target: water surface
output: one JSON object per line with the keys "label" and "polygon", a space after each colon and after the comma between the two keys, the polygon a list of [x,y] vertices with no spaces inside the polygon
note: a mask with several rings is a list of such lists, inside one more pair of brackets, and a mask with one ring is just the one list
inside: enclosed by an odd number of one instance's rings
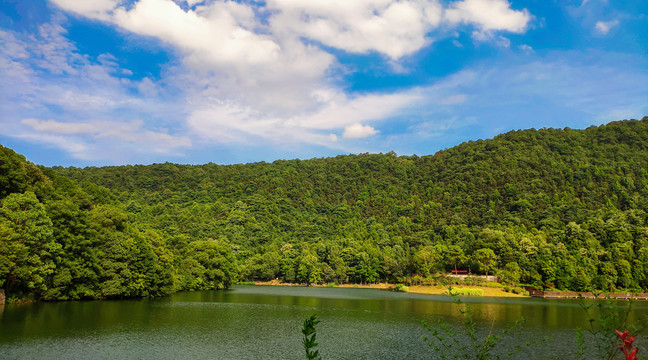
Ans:
{"label": "water surface", "polygon": [[[433,359],[438,356],[420,339],[426,332],[421,322],[435,323],[442,320],[461,331],[458,307],[446,296],[400,293],[368,289],[251,286],[237,286],[230,290],[181,293],[157,299],[106,301],[85,301],[20,305],[7,305],[0,312],[0,353],[3,359],[112,359],[116,358],[145,359],[302,359],[301,326],[304,319],[316,312],[321,321],[317,328],[320,353],[327,359]],[[468,298],[481,331],[497,333],[521,318],[526,318],[524,326],[514,331],[512,339],[506,338],[507,348],[527,340],[540,340],[548,336],[552,340],[524,349],[525,358],[546,358],[547,353],[563,358],[575,351],[575,328],[587,326],[587,318],[577,300],[550,300],[530,298]],[[630,315],[630,322],[643,322],[648,315],[648,303],[637,303]]]}

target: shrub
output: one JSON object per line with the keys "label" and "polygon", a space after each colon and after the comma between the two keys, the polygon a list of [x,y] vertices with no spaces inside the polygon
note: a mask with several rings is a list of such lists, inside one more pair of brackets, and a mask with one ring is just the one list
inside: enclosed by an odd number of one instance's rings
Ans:
{"label": "shrub", "polygon": [[485,282],[482,278],[476,277],[466,277],[463,281],[463,283],[466,285],[477,286],[482,286],[486,283]]}
{"label": "shrub", "polygon": [[515,294],[522,294],[526,292],[523,288],[519,287],[515,287],[511,289],[511,293],[512,292]]}
{"label": "shrub", "polygon": [[409,292],[409,287],[402,284],[398,284],[392,288],[391,289],[392,291],[399,292]]}
{"label": "shrub", "polygon": [[446,295],[455,296],[483,296],[484,294],[484,290],[482,289],[464,288],[453,288],[451,287],[444,291],[445,296]]}
{"label": "shrub", "polygon": [[503,288],[506,286],[500,283],[492,282],[486,282],[484,286],[491,288]]}
{"label": "shrub", "polygon": [[422,277],[417,275],[418,276],[413,276],[411,279],[411,284],[414,285],[421,285],[422,283]]}

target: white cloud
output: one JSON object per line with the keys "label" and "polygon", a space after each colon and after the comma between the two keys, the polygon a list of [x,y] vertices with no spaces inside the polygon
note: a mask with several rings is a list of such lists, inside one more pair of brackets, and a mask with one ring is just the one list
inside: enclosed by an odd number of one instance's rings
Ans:
{"label": "white cloud", "polygon": [[[295,55],[283,53],[286,43],[297,42],[301,44],[300,37],[353,53],[379,52],[395,60],[420,50],[430,42],[429,33],[440,25],[444,18],[450,23],[471,23],[477,25],[481,31],[504,30],[518,33],[524,32],[531,17],[527,10],[517,11],[511,9],[507,0],[465,0],[453,2],[445,12],[438,0],[308,0],[269,0],[262,6],[231,1],[173,0],[137,0],[131,5],[123,4],[125,0],[102,0],[88,1],[66,0],[50,0],[64,9],[88,17],[112,22],[134,33],[155,37],[174,45],[187,54],[187,61],[197,66],[203,66],[207,63],[234,64],[264,64],[285,61]],[[269,25],[265,25],[255,16],[255,10],[267,13]],[[178,3],[186,3],[189,8],[185,10]],[[288,67],[298,63],[289,61]],[[326,67],[331,64],[330,58]]]}
{"label": "white cloud", "polygon": [[524,32],[532,18],[530,13],[525,9],[520,11],[511,9],[510,4],[507,0],[464,0],[451,3],[444,13],[444,19],[453,24],[460,23],[470,23],[474,24],[480,28],[482,32],[487,31],[500,30],[518,33]]}
{"label": "white cloud", "polygon": [[193,7],[193,6],[204,3],[206,1],[204,0],[186,0],[186,2],[188,5],[189,6]]}
{"label": "white cloud", "polygon": [[[574,52],[555,53],[542,57],[533,54],[522,56],[511,63],[501,66],[486,64],[461,71],[432,86],[422,90],[424,97],[442,99],[441,94],[461,93],[470,99],[455,107],[433,107],[418,103],[414,109],[421,117],[442,118],[478,116],[479,120],[490,127],[496,127],[491,121],[501,122],[510,121],[506,128],[514,128],[534,126],[552,126],[556,113],[569,114],[562,116],[583,122],[576,125],[583,126],[601,118],[607,122],[624,118],[639,118],[648,112],[645,98],[648,93],[648,72],[641,70],[646,68],[644,60],[627,55],[606,55],[599,53]],[[519,123],[521,117],[544,122],[539,124]]]}
{"label": "white cloud", "polygon": [[400,154],[430,154],[466,141],[489,138],[507,130],[532,128],[557,127],[584,128],[593,124],[600,124],[621,119],[640,118],[648,113],[648,74],[646,60],[632,55],[608,54],[591,50],[587,52],[573,51],[553,52],[547,55],[527,54],[512,55],[504,62],[485,61],[447,77],[430,86],[420,89],[424,99],[443,99],[450,94],[465,94],[469,99],[459,106],[439,106],[439,101],[423,101],[415,103],[408,107],[410,112],[398,118],[404,130],[381,134],[379,150],[393,149]]}
{"label": "white cloud", "polygon": [[[531,17],[527,10],[512,10],[506,0],[468,0],[451,3],[445,13],[439,0],[269,0],[265,3],[216,0],[102,0],[90,1],[50,0],[64,10],[113,25],[124,31],[165,43],[174,49],[179,61],[165,65],[160,80],[151,76],[138,80],[131,70],[121,67],[119,59],[109,54],[93,57],[82,53],[68,40],[63,19],[57,18],[50,24],[43,25],[35,36],[17,39],[14,32],[0,32],[0,70],[4,80],[0,87],[0,109],[5,116],[0,125],[15,121],[10,131],[7,125],[0,132],[31,139],[40,139],[81,157],[80,148],[88,152],[82,156],[104,159],[112,157],[112,151],[97,151],[99,144],[113,150],[122,145],[136,153],[157,153],[166,141],[173,152],[199,143],[248,144],[263,146],[281,143],[315,144],[337,149],[348,149],[347,139],[378,134],[374,124],[400,115],[424,99],[424,89],[415,88],[380,94],[349,94],[340,84],[340,78],[345,71],[330,52],[330,47],[353,53],[377,52],[384,55],[392,71],[408,71],[401,58],[415,53],[430,43],[438,32],[442,36],[459,36],[451,29],[465,22],[477,28],[474,37],[502,47],[511,43],[497,31],[524,32]],[[430,103],[441,105],[464,104],[468,95],[455,90],[437,94]],[[64,138],[76,146],[63,146]]]}
{"label": "white cloud", "polygon": [[534,48],[527,44],[522,44],[517,47],[521,50],[521,51],[527,54],[530,54],[534,52]]}
{"label": "white cloud", "polygon": [[421,138],[439,137],[444,135],[449,131],[464,127],[473,124],[476,120],[473,118],[464,118],[460,119],[456,116],[440,120],[432,120],[421,122],[409,127],[409,132],[414,136]]}
{"label": "white cloud", "polygon": [[[113,56],[107,54],[99,55],[96,59],[80,54],[72,43],[67,40],[65,28],[56,22],[42,25],[35,36],[24,36],[11,32],[0,32],[0,43],[7,46],[0,53],[0,75],[3,79],[0,85],[0,134],[58,147],[79,159],[112,159],[120,155],[126,162],[137,154],[163,153],[176,155],[180,150],[191,146],[191,140],[183,135],[169,134],[164,128],[163,122],[153,124],[150,119],[161,119],[179,113],[166,100],[158,84],[148,78],[137,82],[124,77],[124,73]],[[147,95],[137,95],[137,89],[147,89]],[[45,118],[57,120],[37,120]]]}
{"label": "white cloud", "polygon": [[95,124],[87,123],[64,123],[53,121],[44,121],[31,118],[27,118],[20,121],[24,124],[39,132],[45,132],[60,135],[67,135],[90,134],[95,132]]}
{"label": "white cloud", "polygon": [[114,22],[125,29],[135,33],[159,38],[179,48],[188,55],[189,61],[199,66],[202,62],[233,65],[237,63],[250,64],[268,64],[276,61],[279,56],[280,46],[270,38],[256,33],[246,27],[254,25],[254,12],[250,7],[234,2],[216,2],[199,10],[184,10],[171,0],[140,0],[130,9],[120,7],[114,11]]}
{"label": "white cloud", "polygon": [[313,111],[297,114],[289,118],[273,117],[248,107],[244,107],[234,102],[206,102],[190,114],[188,122],[190,128],[197,136],[223,143],[241,142],[250,137],[269,142],[294,143],[304,142],[335,147],[343,146],[337,143],[337,137],[331,137],[330,131],[345,129],[356,123],[378,121],[394,115],[406,107],[421,100],[420,94],[416,91],[400,94],[376,95],[366,95],[350,98],[341,93],[331,90],[317,92],[317,99],[324,104]]}
{"label": "white cloud", "polygon": [[307,1],[291,0],[270,0],[266,3],[269,9],[276,11],[270,19],[272,31],[281,36],[300,36],[320,42],[326,45],[355,53],[365,53],[371,51],[377,51],[395,59],[419,51],[428,41],[425,36],[432,29],[437,27],[441,20],[442,8],[436,0],[405,0],[401,1],[383,0],[311,0]]}
{"label": "white cloud", "polygon": [[379,132],[372,127],[368,125],[363,125],[356,123],[346,127],[343,134],[343,138],[350,138],[352,139],[368,137],[374,135]]}
{"label": "white cloud", "polygon": [[[227,102],[234,102],[271,116],[292,117],[326,105],[314,100],[313,94],[329,87],[335,79],[329,75],[336,70],[335,58],[316,44],[320,43],[352,52],[362,53],[376,51],[395,59],[416,52],[429,43],[428,34],[442,22],[443,9],[437,0],[314,0],[308,1],[286,0],[270,0],[263,6],[244,2],[224,1],[201,2],[187,1],[188,9],[171,0],[139,0],[127,6],[118,0],[102,0],[93,5],[80,5],[69,0],[55,0],[57,4],[67,10],[113,23],[133,33],[156,38],[170,44],[182,53],[184,61],[192,70],[182,75],[188,82],[201,84],[187,90],[191,97],[209,98]],[[495,13],[506,20],[529,12],[511,11],[507,2],[497,0]],[[511,31],[510,19],[508,25],[496,27],[479,25],[483,31],[502,29]],[[392,70],[404,69],[400,64],[393,62]],[[467,7],[458,3],[452,3],[458,9]],[[519,26],[512,31],[522,31]],[[265,16],[267,23],[260,19]]]}
{"label": "white cloud", "polygon": [[595,30],[599,33],[603,35],[604,35],[608,34],[611,29],[619,25],[619,23],[620,23],[618,19],[614,19],[606,22],[604,21],[600,21],[596,22],[595,26]]}
{"label": "white cloud", "polygon": [[510,47],[510,40],[503,36],[494,34],[494,32],[490,31],[475,31],[472,33],[472,37],[475,42],[483,42],[490,43],[499,47],[508,48]]}
{"label": "white cloud", "polygon": [[80,0],[49,0],[62,8],[76,13],[88,17],[103,20],[107,20],[109,17],[109,13],[119,5],[124,0],[92,0],[88,1]]}
{"label": "white cloud", "polygon": [[81,139],[72,139],[66,136],[34,133],[18,133],[13,135],[14,137],[36,143],[40,145],[46,144],[51,145],[68,153],[77,159],[86,160],[96,160],[87,143]]}
{"label": "white cloud", "polygon": [[455,94],[457,95],[452,95],[441,99],[440,101],[439,99],[439,103],[443,105],[454,105],[461,104],[466,102],[468,97],[464,94]]}
{"label": "white cloud", "polygon": [[354,123],[374,121],[380,120],[394,115],[404,108],[423,99],[416,88],[407,92],[392,94],[371,94],[350,98],[342,93],[336,92],[331,92],[322,107],[313,113],[297,115],[288,121],[291,124],[296,124],[304,128],[330,130],[344,127]]}
{"label": "white cloud", "polygon": [[[144,152],[167,153],[174,153],[177,149],[191,147],[191,140],[185,136],[175,136],[164,133],[152,131],[142,128],[144,122],[138,121],[123,123],[100,121],[96,121],[83,123],[79,122],[63,122],[51,120],[43,120],[27,118],[20,122],[36,132],[19,134],[23,137],[35,139],[57,145],[64,144],[66,140],[74,146],[62,148],[86,159],[100,149],[90,150],[93,146],[87,144],[87,138],[114,140],[118,140],[121,146],[128,144],[129,148],[139,148],[144,147]],[[80,152],[86,152],[82,156]]]}
{"label": "white cloud", "polygon": [[113,23],[137,34],[155,37],[174,46],[182,52],[184,61],[194,73],[192,81],[200,81],[203,85],[196,96],[207,96],[222,100],[242,102],[244,106],[252,103],[265,111],[290,112],[312,106],[310,93],[325,82],[324,76],[334,62],[334,57],[316,47],[306,45],[297,38],[280,38],[271,34],[257,20],[253,9],[248,5],[235,2],[214,2],[194,9],[184,10],[171,0],[140,0],[131,8],[120,7],[114,11]]}

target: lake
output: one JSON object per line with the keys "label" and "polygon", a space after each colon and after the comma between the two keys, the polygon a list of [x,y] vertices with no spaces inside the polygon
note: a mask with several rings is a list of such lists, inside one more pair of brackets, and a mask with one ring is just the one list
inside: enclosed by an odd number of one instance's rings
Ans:
{"label": "lake", "polygon": [[[180,293],[156,299],[101,301],[85,301],[7,305],[0,312],[0,353],[3,359],[226,359],[303,359],[301,327],[304,319],[316,312],[321,322],[317,327],[320,354],[326,359],[431,359],[438,357],[421,339],[427,333],[421,322],[435,323],[440,319],[458,329],[460,318],[457,306],[449,297],[368,289],[253,286],[236,286],[231,290]],[[514,330],[512,338],[504,339],[509,348],[528,340],[540,340],[548,336],[552,339],[524,349],[524,358],[546,358],[547,353],[562,358],[575,351],[576,327],[587,327],[587,318],[577,300],[553,300],[530,298],[467,298],[482,332],[499,331],[523,317],[527,319],[522,328]],[[630,316],[631,323],[644,322],[648,316],[648,302],[637,302]],[[642,348],[639,353],[646,355],[646,349]]]}

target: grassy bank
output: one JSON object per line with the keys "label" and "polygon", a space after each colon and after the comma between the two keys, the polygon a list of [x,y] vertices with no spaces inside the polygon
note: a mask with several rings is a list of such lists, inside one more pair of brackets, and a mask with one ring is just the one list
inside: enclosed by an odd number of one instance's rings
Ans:
{"label": "grassy bank", "polygon": [[[524,295],[504,291],[503,288],[496,288],[477,286],[461,285],[462,288],[481,289],[484,291],[484,296],[489,297],[523,297]],[[409,287],[409,293],[415,293],[435,295],[444,295],[444,291],[446,291],[448,287],[440,286],[414,285]],[[397,284],[385,283],[378,283],[374,284],[337,284],[332,287],[347,288],[361,288],[387,290],[394,288]],[[254,285],[286,286],[306,286],[302,284],[286,283],[278,280],[274,280],[270,281],[255,281]],[[327,285],[313,284],[314,287],[326,287],[332,285]]]}

